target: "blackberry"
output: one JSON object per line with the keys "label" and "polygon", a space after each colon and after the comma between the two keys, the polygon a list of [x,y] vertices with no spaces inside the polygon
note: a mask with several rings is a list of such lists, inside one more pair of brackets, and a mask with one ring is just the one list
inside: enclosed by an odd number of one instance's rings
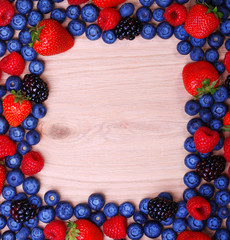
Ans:
{"label": "blackberry", "polygon": [[142,27],[142,26],[141,22],[137,19],[129,17],[125,17],[127,18],[122,18],[118,24],[114,29],[114,32],[116,36],[119,40],[123,40],[124,38],[128,40],[132,40],[141,33]]}
{"label": "blackberry", "polygon": [[11,207],[10,213],[13,219],[18,223],[27,221],[34,218],[36,214],[36,209],[37,209],[36,205],[32,204],[29,203],[27,199],[22,199],[24,200],[20,200],[14,201],[12,202]]}
{"label": "blackberry", "polygon": [[176,213],[178,208],[178,204],[175,202],[170,200],[157,197],[153,199],[151,199],[149,200],[147,208],[148,208],[148,213],[150,217],[154,219],[159,221],[163,221],[170,217],[174,216]]}
{"label": "blackberry", "polygon": [[202,159],[196,166],[196,170],[199,176],[201,177],[208,182],[212,181],[221,176],[221,174],[225,169],[226,161],[224,157],[218,155],[214,155],[214,156],[207,157],[206,159]]}
{"label": "blackberry", "polygon": [[230,98],[230,75],[228,75],[226,80],[225,81],[225,85],[227,89],[228,93],[228,97]]}
{"label": "blackberry", "polygon": [[41,103],[48,99],[49,91],[47,84],[37,75],[33,74],[26,74],[24,77],[22,84],[22,90],[26,95],[26,96],[30,98],[30,100],[36,103]]}

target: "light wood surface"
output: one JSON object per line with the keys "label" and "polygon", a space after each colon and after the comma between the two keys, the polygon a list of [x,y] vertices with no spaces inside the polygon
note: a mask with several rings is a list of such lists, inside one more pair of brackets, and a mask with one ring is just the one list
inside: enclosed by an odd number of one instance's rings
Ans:
{"label": "light wood surface", "polygon": [[[61,196],[61,200],[68,200],[74,205],[82,202],[86,202],[89,195],[94,192],[104,193],[107,202],[113,201],[120,204],[125,201],[131,201],[138,207],[140,200],[146,197],[154,197],[163,191],[168,191],[173,194],[175,200],[181,200],[184,189],[183,176],[187,170],[184,164],[184,159],[187,154],[183,147],[184,141],[189,135],[186,129],[186,125],[190,118],[184,112],[184,106],[186,101],[191,98],[185,91],[182,81],[181,73],[185,64],[191,61],[189,56],[182,56],[177,53],[176,47],[178,40],[173,37],[168,40],[163,40],[156,36],[152,41],[144,40],[140,37],[132,41],[119,41],[109,46],[101,40],[93,42],[83,36],[76,39],[74,47],[69,51],[58,56],[44,57],[38,57],[45,61],[45,71],[41,76],[48,83],[50,90],[50,95],[45,104],[48,110],[46,117],[39,121],[38,129],[41,134],[41,142],[32,149],[40,152],[45,158],[45,167],[37,176],[41,183],[41,189],[39,193],[42,197],[47,190],[57,190]],[[156,8],[155,3],[152,9]]]}

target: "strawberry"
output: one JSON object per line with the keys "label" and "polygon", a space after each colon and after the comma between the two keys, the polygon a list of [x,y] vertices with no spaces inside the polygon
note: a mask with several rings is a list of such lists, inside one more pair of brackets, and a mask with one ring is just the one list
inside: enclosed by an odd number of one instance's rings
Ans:
{"label": "strawberry", "polygon": [[212,151],[219,141],[219,133],[215,131],[208,128],[208,127],[203,126],[199,128],[198,129],[194,135],[194,140],[195,146],[197,151],[204,154],[204,153],[208,153]]}
{"label": "strawberry", "polygon": [[103,225],[103,230],[105,235],[111,238],[117,239],[121,239],[126,237],[127,221],[127,219],[125,217],[121,216],[114,216],[106,221]]}
{"label": "strawberry", "polygon": [[201,232],[196,232],[185,230],[187,231],[184,231],[178,235],[177,240],[211,240],[211,238],[207,235]]}
{"label": "strawberry", "polygon": [[223,62],[223,63],[225,67],[229,74],[230,72],[230,51],[229,51],[227,52],[226,52]]}
{"label": "strawberry", "polygon": [[184,86],[187,92],[197,98],[201,97],[204,94],[209,93],[209,92],[213,94],[216,90],[215,87],[218,85],[219,81],[219,75],[217,71],[213,65],[205,61],[200,61],[196,62],[190,63],[184,67],[182,75],[183,75],[183,80]]}
{"label": "strawberry", "polygon": [[78,5],[88,2],[88,0],[68,0],[68,3],[71,5]]}
{"label": "strawberry", "polygon": [[11,52],[11,53],[3,58],[0,62],[0,67],[2,71],[10,75],[14,75],[17,76],[23,73],[23,72],[25,68],[25,64],[24,60],[21,55],[17,52]]}
{"label": "strawberry", "polygon": [[8,137],[4,135],[0,135],[0,158],[3,158],[7,156],[11,156],[15,154],[16,152],[16,144]]}
{"label": "strawberry", "polygon": [[68,32],[60,23],[55,20],[51,19],[47,19],[40,21],[36,27],[30,29],[32,41],[29,45],[34,48],[37,53],[44,56],[48,56],[58,54],[66,51],[73,47],[74,43],[74,41],[72,37]]}
{"label": "strawberry", "polygon": [[44,229],[44,235],[46,239],[53,240],[65,240],[66,233],[67,229],[65,222],[64,222],[60,220],[54,220],[47,224]]}
{"label": "strawberry", "polygon": [[221,128],[225,131],[230,131],[230,111],[228,111],[224,117],[223,124],[225,126]]}
{"label": "strawberry", "polygon": [[126,1],[127,0],[93,0],[93,3],[97,6],[101,8],[112,7],[114,7]]}
{"label": "strawberry", "polygon": [[187,209],[187,210],[192,217],[197,220],[202,221],[200,220],[205,220],[209,218],[211,212],[211,208],[209,203],[205,198],[198,196],[196,196],[189,199],[186,205]]}
{"label": "strawberry", "polygon": [[226,161],[230,162],[230,137],[224,140],[224,156],[226,160]]}
{"label": "strawberry", "polygon": [[105,31],[110,30],[116,27],[116,26],[119,22],[121,18],[121,16],[119,12],[116,9],[112,8],[104,8],[104,9],[100,11],[98,19],[98,24],[101,29]]}
{"label": "strawberry", "polygon": [[0,195],[2,193],[2,189],[3,189],[6,177],[6,172],[7,174],[5,166],[4,167],[3,162],[1,162],[0,165]]}
{"label": "strawberry", "polygon": [[164,14],[165,20],[170,24],[173,26],[178,26],[184,23],[186,19],[187,15],[187,10],[185,6],[180,4],[174,3],[175,4],[171,4],[166,10]]}
{"label": "strawberry", "polygon": [[33,151],[29,151],[24,157],[21,163],[21,171],[26,175],[30,176],[36,174],[42,170],[44,166],[44,160],[41,155],[37,152]]}
{"label": "strawberry", "polygon": [[94,224],[88,220],[84,219],[79,219],[81,220],[76,220],[75,222],[69,221],[67,225],[68,229],[69,227],[65,240],[75,240],[73,239],[82,240],[103,240],[103,234],[99,228]]}
{"label": "strawberry", "polygon": [[8,122],[11,126],[16,127],[20,125],[24,119],[28,116],[31,111],[31,102],[25,97],[21,94],[21,91],[15,92],[16,91],[12,91],[10,95],[6,96],[4,100],[3,101],[3,109],[5,117]]}
{"label": "strawberry", "polygon": [[207,37],[217,29],[219,25],[221,19],[223,15],[220,11],[219,13],[216,6],[215,8],[210,5],[206,4],[195,4],[190,10],[187,16],[184,27],[186,32],[192,36],[192,37],[200,39],[205,38]]}
{"label": "strawberry", "polygon": [[10,22],[14,14],[14,9],[11,3],[7,0],[0,0],[0,26],[5,26],[9,24],[10,24]]}

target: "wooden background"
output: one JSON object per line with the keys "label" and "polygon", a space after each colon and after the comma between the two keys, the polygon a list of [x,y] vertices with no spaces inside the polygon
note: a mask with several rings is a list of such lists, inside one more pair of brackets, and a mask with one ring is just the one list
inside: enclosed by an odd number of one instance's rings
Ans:
{"label": "wooden background", "polygon": [[[76,39],[74,47],[68,52],[55,56],[38,58],[45,61],[45,71],[41,76],[48,83],[50,90],[50,95],[45,104],[48,110],[46,117],[39,121],[38,129],[41,134],[41,142],[32,149],[40,152],[45,158],[45,167],[37,176],[41,183],[41,189],[39,195],[43,197],[44,193],[49,190],[57,190],[61,196],[61,200],[68,200],[74,205],[86,201],[91,193],[98,192],[105,194],[106,202],[113,201],[119,204],[125,201],[130,201],[136,204],[137,209],[140,201],[146,197],[154,197],[163,191],[168,191],[173,194],[174,200],[181,200],[184,189],[183,176],[188,169],[184,166],[184,159],[187,153],[183,146],[185,138],[189,136],[185,126],[190,119],[184,112],[185,102],[191,98],[185,91],[182,80],[181,73],[185,64],[191,61],[189,56],[182,56],[177,53],[176,47],[178,40],[173,37],[168,40],[163,40],[156,36],[153,40],[145,40],[139,37],[133,41],[117,41],[111,45],[105,44],[102,39],[92,42],[84,36]],[[138,1],[134,1],[138,7]],[[155,3],[152,9],[157,7]]]}

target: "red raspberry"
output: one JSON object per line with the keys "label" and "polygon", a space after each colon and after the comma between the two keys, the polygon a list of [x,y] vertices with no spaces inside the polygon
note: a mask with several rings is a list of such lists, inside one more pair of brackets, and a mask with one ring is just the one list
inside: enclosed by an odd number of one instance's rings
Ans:
{"label": "red raspberry", "polygon": [[23,73],[23,72],[25,68],[25,63],[22,57],[19,53],[15,52],[11,52],[11,53],[3,58],[0,62],[0,67],[2,71],[10,75],[14,75],[17,76]]}
{"label": "red raspberry", "polygon": [[9,24],[14,14],[14,9],[11,3],[7,0],[0,0],[0,26],[5,26]]}
{"label": "red raspberry", "polygon": [[165,20],[170,24],[173,26],[178,26],[184,23],[186,19],[187,15],[187,10],[185,6],[180,4],[174,3],[175,4],[171,4],[166,10],[164,14]]}
{"label": "red raspberry", "polygon": [[48,223],[44,229],[44,234],[46,239],[53,240],[65,240],[67,228],[64,222],[59,220],[55,220],[49,223]]}
{"label": "red raspberry", "polygon": [[24,174],[30,176],[36,174],[42,170],[44,166],[44,160],[41,155],[37,152],[33,151],[31,151],[25,155],[21,163],[21,169]]}
{"label": "red raspberry", "polygon": [[226,160],[226,161],[230,162],[230,137],[226,139],[225,138],[224,145],[224,156]]}
{"label": "red raspberry", "polygon": [[88,2],[88,0],[68,0],[68,3],[71,5],[78,5]]}
{"label": "red raspberry", "polygon": [[8,137],[4,135],[0,135],[0,158],[3,158],[7,156],[11,156],[15,154],[16,152],[16,144]]}
{"label": "red raspberry", "polygon": [[116,26],[119,22],[121,18],[120,14],[116,9],[112,8],[104,8],[99,14],[98,21],[98,25],[99,25],[101,29],[105,31],[110,30],[116,27]]}
{"label": "red raspberry", "polygon": [[189,231],[185,230],[187,231],[184,231],[178,235],[177,240],[211,240],[211,238],[205,234],[201,232],[197,232]]}
{"label": "red raspberry", "polygon": [[211,212],[211,208],[209,203],[205,198],[198,196],[196,196],[189,199],[186,206],[189,213],[194,219],[201,221],[201,220],[205,220],[209,217]]}
{"label": "red raspberry", "polygon": [[225,57],[223,61],[225,67],[229,74],[230,72],[230,51],[228,51],[225,55]]}
{"label": "red raspberry", "polygon": [[219,140],[219,136],[218,132],[215,131],[210,129],[207,127],[201,127],[195,132],[194,136],[194,140],[195,146],[198,152],[203,153],[208,153],[212,151],[214,147],[218,144]]}

